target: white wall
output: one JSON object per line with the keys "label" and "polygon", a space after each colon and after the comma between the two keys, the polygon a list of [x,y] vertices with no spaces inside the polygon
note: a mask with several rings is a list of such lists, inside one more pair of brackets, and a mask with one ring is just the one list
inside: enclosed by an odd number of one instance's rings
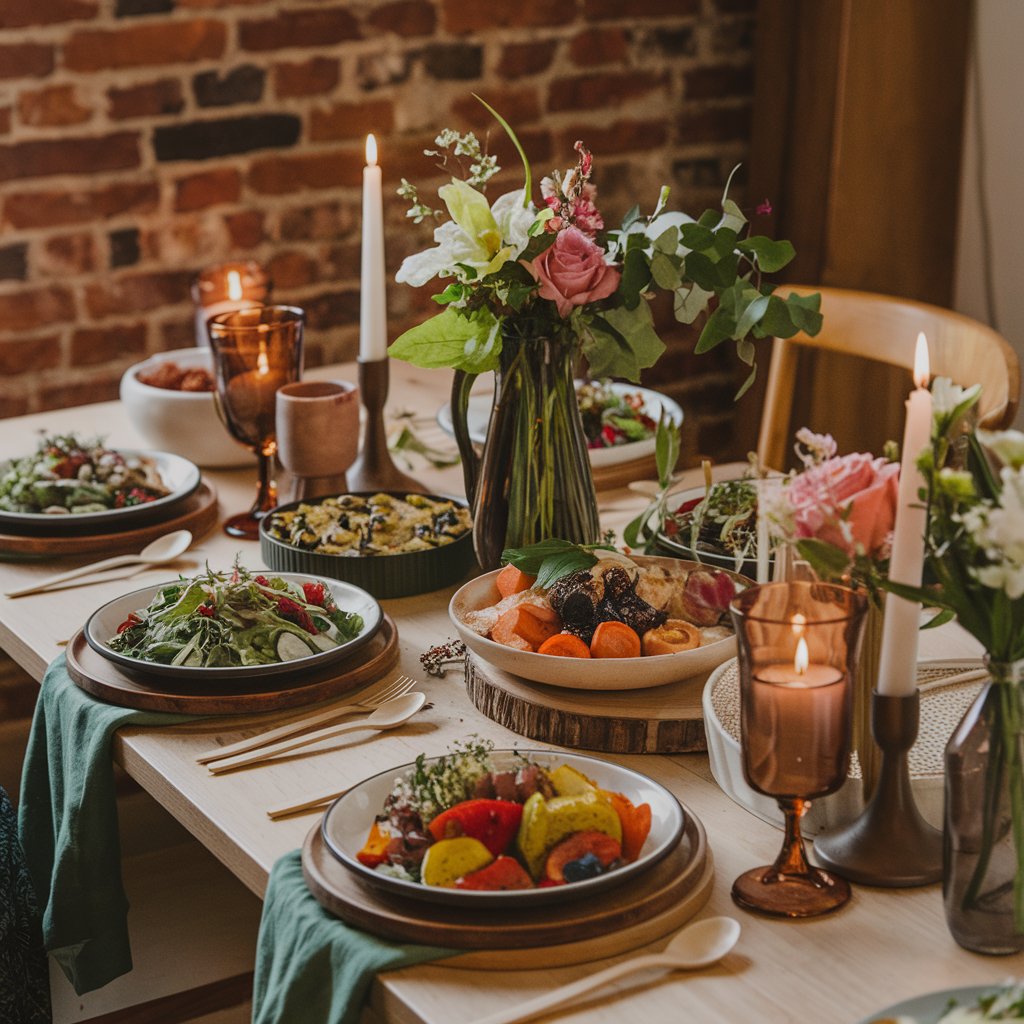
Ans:
{"label": "white wall", "polygon": [[[975,0],[977,32],[973,50],[978,62],[969,77],[954,305],[956,309],[994,326],[1010,341],[1024,362],[1024,0]],[[985,245],[980,187],[988,210],[989,238]],[[992,308],[990,312],[985,293],[986,274],[991,274]],[[1017,426],[1024,425],[1024,410],[1018,413]],[[946,211],[935,210],[935,216],[946,216]]]}

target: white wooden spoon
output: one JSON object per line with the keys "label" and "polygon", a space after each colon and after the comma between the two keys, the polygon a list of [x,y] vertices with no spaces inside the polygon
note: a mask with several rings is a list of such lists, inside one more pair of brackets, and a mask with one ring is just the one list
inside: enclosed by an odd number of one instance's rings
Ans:
{"label": "white wooden spoon", "polygon": [[6,593],[7,597],[14,598],[37,593],[74,579],[118,567],[139,564],[154,566],[172,561],[184,552],[192,542],[192,533],[187,530],[180,530],[162,536],[151,542],[139,554],[129,555],[119,555],[49,577],[31,586]]}
{"label": "white wooden spoon", "polygon": [[728,953],[738,940],[741,929],[737,920],[726,917],[713,917],[695,923],[677,933],[662,953],[645,955],[626,960],[515,1007],[477,1020],[475,1024],[518,1024],[570,1004],[578,1004],[581,998],[610,983],[637,972],[662,966],[674,970],[694,970],[712,965]]}

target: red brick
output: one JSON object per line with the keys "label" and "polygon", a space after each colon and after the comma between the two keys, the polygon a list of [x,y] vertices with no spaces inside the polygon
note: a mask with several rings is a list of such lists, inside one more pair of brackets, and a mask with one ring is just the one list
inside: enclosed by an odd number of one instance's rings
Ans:
{"label": "red brick", "polygon": [[0,134],[9,134],[11,127],[11,123],[12,107],[0,107]]}
{"label": "red brick", "polygon": [[364,156],[361,148],[296,156],[276,156],[254,161],[250,168],[247,180],[248,186],[258,193],[266,195],[285,195],[302,188],[315,189],[333,189],[341,187],[356,187],[361,185]]}
{"label": "red brick", "polygon": [[276,289],[295,289],[305,287],[318,281],[318,262],[306,254],[295,249],[277,252],[268,265],[267,270]]}
{"label": "red brick", "polygon": [[516,78],[536,74],[546,70],[550,67],[558,42],[551,40],[534,42],[508,44],[503,48],[498,67],[498,74],[505,78]]}
{"label": "red brick", "polygon": [[424,0],[398,0],[398,2],[389,3],[372,11],[368,17],[368,23],[375,29],[381,32],[392,32],[405,37],[427,36],[433,34],[436,28],[437,17],[434,5]]}
{"label": "red brick", "polygon": [[584,16],[587,21],[600,20],[631,20],[637,18],[683,17],[697,14],[700,10],[700,0],[631,0],[627,5],[620,0],[584,0]]}
{"label": "red brick", "polygon": [[0,181],[60,174],[81,174],[138,167],[140,163],[139,137],[137,133],[124,132],[100,137],[70,138],[30,141],[0,146]]}
{"label": "red brick", "polygon": [[74,33],[64,46],[64,65],[75,71],[93,71],[111,68],[141,67],[216,59],[224,54],[228,30],[223,22],[207,19],[195,19],[190,21],[174,21],[144,22],[113,30],[85,30]]}
{"label": "red brick", "polygon": [[0,418],[5,418],[25,415],[29,412],[30,406],[27,395],[7,396],[0,393]]}
{"label": "red brick", "polygon": [[572,39],[569,50],[572,61],[579,66],[591,66],[624,61],[627,55],[629,43],[626,31],[621,28],[594,28],[581,33]]}
{"label": "red brick", "polygon": [[191,316],[183,319],[174,319],[160,325],[160,350],[169,351],[181,348],[194,347],[196,343],[195,332],[195,320]]}
{"label": "red brick", "polygon": [[724,65],[699,67],[685,73],[684,78],[684,98],[688,100],[697,99],[715,99],[738,96],[749,97],[753,92],[753,69],[749,64],[741,65]]}
{"label": "red brick", "polygon": [[313,330],[335,327],[340,325],[358,323],[360,315],[360,293],[358,289],[337,290],[303,298],[302,305],[306,312],[306,321],[309,328]]}
{"label": "red brick", "polygon": [[667,126],[663,120],[651,121],[619,121],[609,124],[603,122],[596,126],[580,124],[563,133],[556,145],[560,152],[572,153],[573,144],[578,139],[582,139],[587,147],[595,154],[598,162],[595,166],[599,172],[602,157],[629,152],[639,152],[663,146],[667,139]]}
{"label": "red brick", "polygon": [[241,177],[238,171],[232,168],[224,168],[201,173],[180,179],[175,184],[175,211],[186,212],[203,209],[217,204],[234,202],[238,200],[241,190]]}
{"label": "red brick", "polygon": [[305,9],[285,11],[272,18],[240,21],[238,27],[240,48],[251,51],[265,51],[295,47],[321,47],[348,40],[358,39],[361,35],[358,24],[354,16],[346,10],[337,7],[332,9]]}
{"label": "red brick", "polygon": [[224,216],[224,223],[229,235],[232,247],[236,249],[252,249],[264,241],[266,237],[266,233],[264,223],[265,215],[262,211],[250,210]]}
{"label": "red brick", "polygon": [[102,328],[80,329],[74,331],[71,338],[70,361],[72,366],[86,366],[102,364],[118,359],[125,355],[136,355],[145,351],[146,344],[146,327],[142,322],[130,325],[106,326]]}
{"label": "red brick", "polygon": [[449,31],[456,33],[483,32],[501,28],[519,28],[570,24],[576,17],[575,4],[548,0],[521,0],[515,3],[478,3],[465,0],[443,0],[443,25]]}
{"label": "red brick", "polygon": [[[529,87],[488,89],[485,97],[488,103],[518,130],[523,125],[537,120],[541,113],[539,96],[535,87]],[[499,131],[490,112],[472,96],[463,96],[453,101],[451,108],[452,112],[460,121],[464,121],[475,129],[493,129]]]}
{"label": "red brick", "polygon": [[[361,271],[361,245],[359,241],[353,241],[346,244],[334,245],[324,254],[321,269],[321,279],[326,280],[351,279],[358,277]],[[410,247],[409,252],[416,251]]]}
{"label": "red brick", "polygon": [[59,335],[49,335],[41,337],[9,339],[0,343],[0,376],[7,377],[29,372],[51,369],[59,365],[61,352]]}
{"label": "red brick", "polygon": [[707,108],[691,112],[685,111],[679,115],[676,122],[679,134],[679,143],[683,145],[740,140],[749,140],[751,123],[751,108],[747,105],[742,106]]}
{"label": "red brick", "polygon": [[114,120],[122,120],[141,117],[149,117],[179,113],[185,106],[180,82],[175,79],[162,79],[121,88],[114,87],[108,90],[108,114]]}
{"label": "red brick", "polygon": [[285,98],[317,95],[329,92],[337,85],[340,75],[340,65],[338,60],[317,57],[301,63],[282,63],[274,66],[274,78],[276,95],[280,98]]}
{"label": "red brick", "polygon": [[54,236],[47,239],[37,252],[34,264],[37,274],[53,277],[80,274],[95,270],[97,265],[95,240],[92,234],[86,233]]}
{"label": "red brick", "polygon": [[81,191],[62,190],[13,193],[5,198],[3,210],[4,221],[18,229],[36,228],[88,222],[101,218],[107,219],[130,213],[135,214],[152,212],[157,207],[159,196],[158,186],[152,181],[134,183],[119,183],[95,190]]}
{"label": "red brick", "polygon": [[44,389],[41,393],[39,401],[40,409],[45,410],[60,408],[67,408],[114,400],[118,397],[121,370],[116,372],[105,374],[94,379],[82,381],[76,374],[74,382],[59,383]]}
{"label": "red brick", "polygon": [[379,136],[389,133],[393,130],[394,122],[393,106],[391,100],[367,100],[356,103],[338,103],[328,108],[312,109],[309,126],[309,138],[313,141],[341,140],[364,137],[368,132],[374,132]]}
{"label": "red brick", "polygon": [[25,125],[35,127],[60,127],[84,123],[92,117],[92,112],[89,108],[78,103],[75,94],[75,87],[71,85],[60,85],[38,90],[22,92],[18,98],[18,111],[20,121]]}
{"label": "red brick", "polygon": [[176,0],[176,7],[180,9],[216,9],[246,6],[265,6],[266,0]]}
{"label": "red brick", "polygon": [[47,25],[95,18],[99,5],[93,0],[5,0],[0,9],[0,29],[8,29]]}
{"label": "red brick", "polygon": [[332,240],[358,229],[360,213],[354,205],[332,202],[288,209],[281,214],[279,230],[281,239],[295,241],[302,241],[319,239]]}
{"label": "red brick", "polygon": [[55,287],[45,287],[0,295],[0,332],[14,332],[30,330],[44,325],[67,322],[74,319],[75,309],[72,295],[67,289]]}
{"label": "red brick", "polygon": [[549,87],[548,105],[552,111],[590,111],[610,106],[615,107],[627,101],[648,95],[669,85],[667,75],[641,72],[624,73],[602,73],[554,80]]}
{"label": "red brick", "polygon": [[34,77],[43,77],[51,73],[55,65],[55,54],[54,47],[50,45],[27,43],[0,46],[0,79],[14,79]]}
{"label": "red brick", "polygon": [[89,285],[86,290],[86,306],[90,315],[96,319],[112,315],[145,311],[186,301],[190,293],[191,273],[183,271],[161,271],[112,277]]}

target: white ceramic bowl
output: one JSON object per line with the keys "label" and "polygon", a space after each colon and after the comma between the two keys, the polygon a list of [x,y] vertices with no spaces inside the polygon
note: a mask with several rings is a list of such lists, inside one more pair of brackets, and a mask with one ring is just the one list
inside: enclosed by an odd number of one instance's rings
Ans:
{"label": "white ceramic bowl", "polygon": [[121,378],[120,397],[132,424],[146,441],[156,449],[178,454],[203,467],[234,467],[255,465],[255,455],[232,438],[218,416],[212,392],[186,392],[154,387],[141,383],[137,376],[139,372],[150,372],[162,363],[173,362],[184,368],[202,367],[212,373],[212,355],[209,349],[192,348],[159,353],[129,368]]}
{"label": "white ceramic bowl", "polygon": [[[694,649],[665,655],[631,658],[581,659],[523,651],[495,642],[469,629],[463,622],[465,614],[495,604],[500,598],[495,582],[499,570],[494,570],[467,583],[454,594],[449,606],[449,616],[464,643],[478,657],[499,669],[532,681],[559,687],[586,690],[619,690],[640,689],[664,685],[709,672],[736,654],[735,635]],[[689,568],[706,568],[697,563],[667,558],[636,556],[638,564],[659,564]],[[749,586],[751,581],[732,573],[741,586]]]}

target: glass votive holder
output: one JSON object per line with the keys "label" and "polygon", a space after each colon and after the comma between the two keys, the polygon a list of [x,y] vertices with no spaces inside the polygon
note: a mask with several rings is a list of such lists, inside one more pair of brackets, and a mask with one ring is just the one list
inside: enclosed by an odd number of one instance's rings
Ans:
{"label": "glass votive holder", "polygon": [[253,306],[263,306],[268,302],[272,285],[271,280],[262,266],[256,260],[228,262],[204,268],[192,281],[191,290],[192,298],[196,307],[195,330],[196,344],[200,347],[209,347],[208,323],[212,317]]}
{"label": "glass votive holder", "polygon": [[773,865],[751,869],[734,882],[733,901],[746,909],[780,917],[811,917],[837,909],[850,898],[846,880],[808,864],[799,823],[811,800],[836,791],[847,779],[850,753],[854,671],[866,606],[865,597],[845,587],[799,580],[747,588],[732,601],[730,609],[737,636],[741,692],[741,747],[744,778],[754,790],[776,799],[786,818],[783,848]]}

